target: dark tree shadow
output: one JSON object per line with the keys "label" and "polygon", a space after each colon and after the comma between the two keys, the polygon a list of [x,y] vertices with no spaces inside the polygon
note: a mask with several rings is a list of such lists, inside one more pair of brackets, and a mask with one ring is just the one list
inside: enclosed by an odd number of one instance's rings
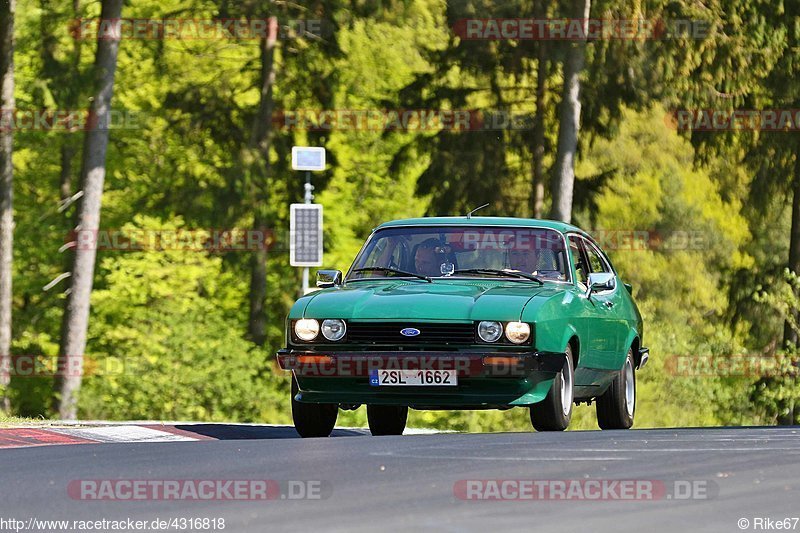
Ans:
{"label": "dark tree shadow", "polygon": [[[220,440],[289,439],[300,438],[293,426],[270,426],[227,424],[193,424],[175,425],[176,429],[209,437]],[[334,429],[331,437],[349,437],[370,435],[368,430],[350,429]]]}

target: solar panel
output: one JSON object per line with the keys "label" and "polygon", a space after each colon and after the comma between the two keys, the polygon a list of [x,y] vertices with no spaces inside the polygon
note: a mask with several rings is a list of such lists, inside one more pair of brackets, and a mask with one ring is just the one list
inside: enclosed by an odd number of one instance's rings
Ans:
{"label": "solar panel", "polygon": [[316,204],[290,204],[290,265],[299,267],[322,266],[323,245],[322,228],[322,205]]}

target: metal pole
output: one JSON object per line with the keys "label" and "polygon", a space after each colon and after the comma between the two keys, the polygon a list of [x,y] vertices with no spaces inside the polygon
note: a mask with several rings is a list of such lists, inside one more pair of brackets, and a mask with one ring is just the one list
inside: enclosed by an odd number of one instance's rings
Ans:
{"label": "metal pole", "polygon": [[[304,204],[311,204],[313,201],[313,196],[312,192],[314,188],[311,182],[311,172],[306,170],[306,180],[304,188],[305,189],[304,200]],[[309,267],[304,267],[302,271],[302,294],[304,295],[308,293],[310,288],[309,285]]]}
{"label": "metal pole", "polygon": [[311,183],[311,172],[306,170],[306,180],[304,188],[305,188],[304,203],[307,204],[311,204],[314,198],[312,192],[315,189]]}

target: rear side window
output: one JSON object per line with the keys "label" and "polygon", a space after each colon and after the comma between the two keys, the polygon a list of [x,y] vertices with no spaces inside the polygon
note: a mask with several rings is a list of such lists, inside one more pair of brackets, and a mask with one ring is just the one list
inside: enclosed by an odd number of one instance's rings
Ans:
{"label": "rear side window", "polygon": [[590,268],[592,273],[606,272],[607,273],[611,272],[610,268],[600,255],[600,253],[591,242],[585,242],[585,248],[588,258]]}
{"label": "rear side window", "polygon": [[570,252],[576,271],[577,281],[582,284],[585,285],[588,279],[588,269],[584,259],[582,239],[575,236],[569,236],[569,242]]}

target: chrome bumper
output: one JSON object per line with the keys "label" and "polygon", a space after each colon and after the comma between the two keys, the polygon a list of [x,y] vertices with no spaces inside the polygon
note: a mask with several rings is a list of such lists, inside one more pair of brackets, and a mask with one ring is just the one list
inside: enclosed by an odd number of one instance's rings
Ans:
{"label": "chrome bumper", "polygon": [[648,361],[649,357],[649,348],[639,348],[639,362],[636,369],[641,369],[645,366]]}

